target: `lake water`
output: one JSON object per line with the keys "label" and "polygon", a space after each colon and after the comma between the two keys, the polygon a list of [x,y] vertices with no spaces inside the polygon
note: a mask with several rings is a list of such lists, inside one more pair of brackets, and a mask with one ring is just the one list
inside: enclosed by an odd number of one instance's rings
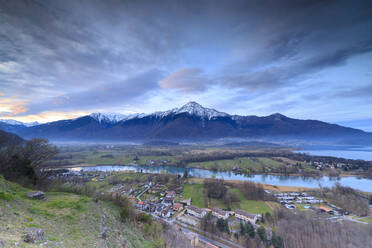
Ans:
{"label": "lake water", "polygon": [[250,181],[272,185],[304,187],[313,188],[318,188],[320,184],[323,187],[332,187],[337,182],[344,186],[351,187],[363,191],[372,192],[372,180],[363,178],[351,177],[332,178],[324,176],[319,178],[304,177],[298,176],[263,175],[240,175],[229,172],[214,172],[209,170],[193,168],[181,168],[173,166],[155,166],[127,165],[123,166],[119,165],[103,165],[99,166],[75,167],[70,170],[81,171],[79,170],[88,171],[132,171],[148,173],[167,173],[183,175],[186,169],[190,176],[204,178],[210,178],[214,177],[219,179],[232,180],[237,180]]}
{"label": "lake water", "polygon": [[360,159],[368,161],[372,161],[372,149],[371,147],[368,147],[364,148],[359,148],[343,150],[324,150],[310,149],[295,151],[296,152],[303,153],[307,153],[311,155],[324,156],[330,156],[349,159]]}

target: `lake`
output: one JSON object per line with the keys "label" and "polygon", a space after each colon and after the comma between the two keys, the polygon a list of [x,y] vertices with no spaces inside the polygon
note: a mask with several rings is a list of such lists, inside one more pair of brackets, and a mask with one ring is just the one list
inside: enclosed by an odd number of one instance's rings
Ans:
{"label": "lake", "polygon": [[371,147],[367,147],[365,148],[359,148],[342,150],[334,149],[308,149],[295,151],[293,152],[302,153],[306,153],[311,155],[320,156],[329,156],[342,158],[351,159],[360,159],[368,161],[372,161],[372,149]]}
{"label": "lake", "polygon": [[351,177],[332,178],[324,176],[319,178],[304,177],[298,176],[265,175],[240,175],[229,172],[216,172],[209,170],[194,168],[183,168],[172,166],[154,166],[132,165],[127,165],[123,166],[119,165],[100,165],[96,166],[76,167],[70,169],[70,170],[79,171],[81,170],[86,171],[132,171],[148,173],[167,173],[183,175],[186,169],[190,176],[204,178],[210,178],[214,177],[219,179],[232,180],[252,181],[254,182],[273,185],[305,187],[312,188],[318,188],[320,184],[323,187],[332,187],[337,182],[344,186],[351,187],[363,191],[372,192],[372,180],[363,178]]}

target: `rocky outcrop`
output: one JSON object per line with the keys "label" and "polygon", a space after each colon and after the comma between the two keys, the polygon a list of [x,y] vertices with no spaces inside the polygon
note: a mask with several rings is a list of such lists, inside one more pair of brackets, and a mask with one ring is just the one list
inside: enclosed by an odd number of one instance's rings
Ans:
{"label": "rocky outcrop", "polygon": [[28,228],[26,231],[26,233],[23,238],[24,241],[28,243],[34,243],[39,241],[44,240],[44,233],[43,229],[39,228]]}
{"label": "rocky outcrop", "polygon": [[105,222],[106,216],[104,212],[103,212],[100,226],[101,232],[99,234],[99,238],[104,239],[108,238],[107,237],[107,227],[105,226]]}
{"label": "rocky outcrop", "polygon": [[33,199],[44,200],[45,198],[45,193],[41,191],[36,191],[38,192],[28,192],[27,195],[28,198]]}

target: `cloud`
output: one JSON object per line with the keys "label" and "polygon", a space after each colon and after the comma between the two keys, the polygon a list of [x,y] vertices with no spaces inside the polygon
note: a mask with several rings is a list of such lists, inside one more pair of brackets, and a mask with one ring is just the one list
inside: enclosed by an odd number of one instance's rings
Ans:
{"label": "cloud", "polygon": [[[307,101],[298,95],[317,95],[318,102],[324,102],[333,90],[340,93],[332,97],[354,100],[352,96],[369,83],[372,75],[362,78],[353,66],[358,58],[372,53],[372,34],[371,1],[326,1],[322,0],[276,1],[175,1],[169,0],[155,1],[118,1],[114,0],[100,1],[73,0],[57,1],[20,0],[16,1],[2,1],[0,5],[0,89],[6,98],[14,97],[14,101],[6,103],[6,110],[1,112],[15,113],[19,116],[66,111],[83,112],[96,109],[111,111],[127,106],[125,110],[133,111],[129,108],[153,110],[168,109],[178,99],[196,100],[205,99],[205,103],[218,104],[216,99],[223,99],[223,106],[238,106],[240,113],[257,110],[258,108],[246,109],[247,105],[279,106],[287,109],[297,100],[298,108],[307,108]],[[341,82],[337,76],[329,76],[332,69],[334,75],[349,74],[356,78],[348,82]],[[308,86],[313,81],[328,82],[325,86],[317,90]],[[368,70],[370,63],[364,62],[360,67],[362,73]],[[272,95],[285,98],[281,106]],[[359,94],[366,102],[370,99],[368,94]],[[139,99],[145,99],[147,103],[158,103],[161,105],[140,103]]]}
{"label": "cloud", "polygon": [[43,99],[38,102],[32,102],[31,104],[27,105],[28,111],[22,112],[22,115],[29,115],[47,111],[51,109],[58,111],[93,110],[99,108],[104,108],[111,105],[114,106],[121,105],[133,101],[137,98],[145,96],[147,92],[158,89],[157,81],[162,75],[160,72],[155,70],[156,71],[149,71],[122,81],[105,83],[87,90],[81,91],[68,95],[64,95]]}
{"label": "cloud", "polygon": [[370,83],[361,87],[345,89],[339,90],[333,93],[333,97],[342,98],[353,98],[365,100],[367,99],[371,100],[372,98],[372,83]]}
{"label": "cloud", "polygon": [[186,92],[202,91],[206,89],[211,82],[207,77],[202,69],[198,68],[187,68],[176,71],[165,78],[159,81],[159,85],[164,89],[175,89]]}

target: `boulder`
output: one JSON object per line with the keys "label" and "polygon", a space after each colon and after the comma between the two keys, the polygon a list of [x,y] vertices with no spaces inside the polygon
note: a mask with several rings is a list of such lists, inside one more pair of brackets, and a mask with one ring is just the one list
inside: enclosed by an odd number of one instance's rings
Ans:
{"label": "boulder", "polygon": [[27,195],[28,198],[33,199],[44,200],[45,198],[45,193],[41,191],[37,191],[35,192],[28,192]]}
{"label": "boulder", "polygon": [[44,239],[44,233],[43,229],[39,228],[33,228],[35,227],[26,229],[26,233],[23,238],[24,241],[28,243],[36,243],[34,242],[40,241]]}

